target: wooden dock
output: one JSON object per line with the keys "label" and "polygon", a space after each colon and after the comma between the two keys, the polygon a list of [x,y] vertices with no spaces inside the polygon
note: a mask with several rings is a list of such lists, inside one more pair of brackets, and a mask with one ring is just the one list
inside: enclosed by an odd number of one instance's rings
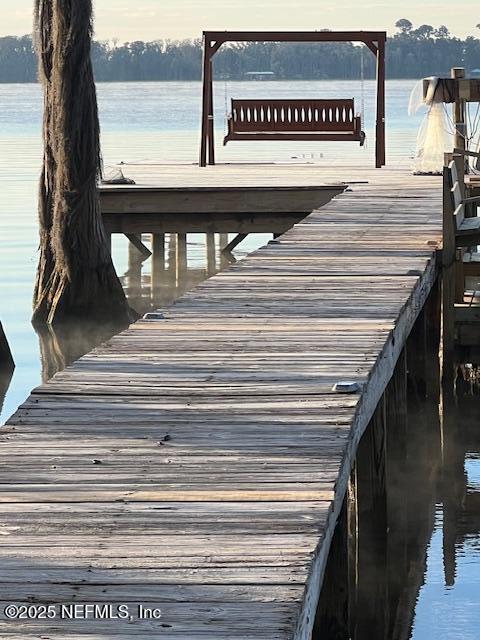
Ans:
{"label": "wooden dock", "polygon": [[346,188],[333,171],[330,178],[318,168],[301,165],[267,165],[236,164],[202,168],[195,165],[147,164],[118,165],[125,176],[135,181],[134,185],[101,185],[100,196],[104,223],[108,233],[136,234],[145,233],[161,234],[168,233],[283,233],[313,210],[324,205]]}
{"label": "wooden dock", "polygon": [[[163,320],[141,320],[34,391],[1,432],[1,636],[9,639],[162,638],[169,640],[305,640],[310,639],[330,545],[359,441],[370,421],[408,337],[438,275],[436,252],[441,242],[441,178],[415,178],[406,171],[345,169],[342,180],[369,184],[357,184],[253,255],[202,283],[171,307]],[[3,611],[6,603],[128,603],[134,620],[6,620]],[[161,608],[161,619],[136,620],[136,605]],[[333,391],[334,384],[345,380],[361,383],[361,393],[341,394]]]}

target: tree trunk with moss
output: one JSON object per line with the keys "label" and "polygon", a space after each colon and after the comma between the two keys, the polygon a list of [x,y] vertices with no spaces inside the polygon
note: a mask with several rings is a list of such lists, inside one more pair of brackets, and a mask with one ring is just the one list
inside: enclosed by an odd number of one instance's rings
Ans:
{"label": "tree trunk with moss", "polygon": [[44,162],[39,192],[40,256],[34,298],[33,322],[54,324],[69,321],[107,322],[125,326],[134,319],[134,313],[129,307],[113,265],[102,220],[97,186],[101,168],[98,116],[96,94],[90,55],[92,32],[92,0],[35,0],[35,29],[41,81],[44,89]]}

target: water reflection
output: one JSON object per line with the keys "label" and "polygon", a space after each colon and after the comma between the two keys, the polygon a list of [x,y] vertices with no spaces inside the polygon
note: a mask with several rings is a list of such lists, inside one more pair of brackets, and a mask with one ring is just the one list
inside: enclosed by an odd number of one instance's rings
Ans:
{"label": "water reflection", "polygon": [[[185,234],[145,234],[128,243],[128,267],[120,278],[130,305],[141,315],[153,310],[166,308],[172,304],[178,297],[235,260],[232,254],[226,254],[219,249],[228,243],[228,236],[224,234],[204,234],[204,259],[201,267],[197,255],[193,266],[189,262],[189,250],[194,248],[198,254],[198,248],[189,243]],[[40,348],[43,382],[48,381],[56,372],[60,371],[96,346],[106,341],[120,329],[114,325],[108,326],[100,326],[87,323],[79,323],[54,327],[36,328],[40,343]],[[140,243],[144,248],[139,249]]]}
{"label": "water reflection", "polygon": [[3,409],[3,404],[13,376],[15,365],[8,341],[1,323],[0,324],[0,415]]}
{"label": "water reflection", "polygon": [[60,325],[39,327],[35,327],[39,339],[42,370],[42,381],[46,382],[56,373],[62,370],[96,346],[106,341],[119,331],[118,327],[114,325],[100,326],[89,323],[67,323]]}
{"label": "water reflection", "polygon": [[412,640],[425,640],[434,637],[440,640],[458,638],[473,640],[479,638],[480,618],[480,432],[480,397],[474,394],[460,395],[458,404],[450,406],[444,431],[445,445],[444,463],[435,499],[435,518],[431,539],[428,548],[424,583],[420,589],[411,636]]}
{"label": "water reflection", "polygon": [[419,402],[415,387],[410,384],[407,399],[408,419],[399,421],[388,407],[403,405],[391,392],[391,383],[386,394],[386,406],[378,409],[359,445],[349,490],[331,547],[313,640],[458,640],[479,640],[480,619],[480,401],[479,388],[466,384],[460,377],[457,381],[457,395],[444,393],[441,423],[435,401]]}
{"label": "water reflection", "polygon": [[3,409],[3,404],[13,376],[14,371],[14,367],[12,364],[8,364],[0,367],[0,414]]}
{"label": "water reflection", "polygon": [[[219,250],[229,242],[226,234],[203,234],[204,242],[204,258],[199,267],[198,260],[191,266],[188,255],[193,243],[187,243],[187,234],[144,234],[141,239],[152,254],[149,259],[130,242],[128,249],[128,267],[121,280],[131,306],[138,312],[142,314],[156,309],[168,307],[185,292],[235,261],[234,255],[225,253]],[[195,247],[197,254],[199,247]]]}

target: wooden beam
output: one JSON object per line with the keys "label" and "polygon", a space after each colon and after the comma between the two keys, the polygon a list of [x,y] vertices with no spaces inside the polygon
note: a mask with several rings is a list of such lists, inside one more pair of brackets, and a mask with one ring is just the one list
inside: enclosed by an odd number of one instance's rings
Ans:
{"label": "wooden beam", "polygon": [[208,127],[208,119],[210,111],[210,107],[209,103],[210,97],[210,87],[209,89],[210,80],[209,76],[211,67],[210,62],[211,53],[210,46],[211,39],[204,34],[203,45],[202,87],[202,109],[201,132],[201,141],[199,162],[199,166],[205,167],[207,163]]}
{"label": "wooden beam", "polygon": [[367,42],[386,41],[386,32],[382,31],[203,31],[204,37],[210,42],[214,41],[222,43],[229,42],[363,42],[367,45]]}
{"label": "wooden beam", "polygon": [[[442,100],[446,103],[454,103],[456,100],[461,99],[467,102],[480,102],[480,78],[441,78],[441,80],[443,91]],[[423,89],[424,97],[426,97],[430,83],[430,79],[426,78],[423,83]]]}
{"label": "wooden beam", "polygon": [[386,79],[385,68],[385,40],[383,39],[378,41],[377,62],[377,86],[376,109],[376,167],[380,168],[385,165],[386,161],[385,136],[385,83]]}
{"label": "wooden beam", "polygon": [[133,233],[125,233],[125,235],[128,239],[131,244],[136,248],[142,257],[142,261],[148,258],[152,255],[152,252],[145,246],[141,240],[141,235]]}
{"label": "wooden beam", "polygon": [[356,619],[354,639],[358,640],[366,638],[386,638],[388,625],[387,604],[387,530],[386,457],[386,424],[385,401],[383,397],[358,447],[357,463],[358,527],[358,582]]}
{"label": "wooden beam", "polygon": [[349,640],[349,590],[348,521],[348,504],[345,500],[336,526],[331,546],[318,607],[316,614],[314,627],[311,639],[340,640]]}
{"label": "wooden beam", "polygon": [[[454,139],[454,147],[464,151],[466,148],[466,137],[467,133],[466,124],[466,109],[465,100],[458,94],[455,98],[453,109]],[[451,69],[451,77],[456,81],[458,81],[465,78],[465,68],[456,67]],[[463,171],[461,173],[462,178],[465,173],[465,164],[469,161],[464,157],[461,158]]]}
{"label": "wooden beam", "polygon": [[209,107],[208,114],[208,165],[215,165],[215,154],[214,131],[214,113],[213,90],[213,69],[212,60],[210,56],[208,75],[208,89],[209,93],[208,98],[208,103]]}
{"label": "wooden beam", "polygon": [[358,604],[357,602],[358,586],[358,507],[357,484],[357,466],[355,461],[352,468],[349,480],[345,499],[347,511],[347,530],[348,534],[347,543],[348,569],[348,626],[349,638],[354,638],[355,628],[355,617]]}
{"label": "wooden beam", "polygon": [[207,269],[207,275],[213,275],[216,271],[216,252],[215,233],[205,233],[206,239],[206,247]]}
{"label": "wooden beam", "polygon": [[454,315],[455,293],[455,268],[456,242],[452,208],[451,204],[449,172],[448,168],[444,166],[443,175],[443,229],[442,272],[442,384],[447,388],[453,385],[454,372],[453,367],[455,344],[455,324]]}
{"label": "wooden beam", "polygon": [[223,43],[223,42],[219,41],[221,42],[217,42],[211,43],[210,49],[211,47],[211,52],[212,56],[219,50]]}
{"label": "wooden beam", "polygon": [[230,253],[234,250],[236,246],[242,242],[247,236],[249,234],[245,233],[239,233],[221,250],[226,253]]}
{"label": "wooden beam", "polygon": [[408,580],[407,538],[408,516],[407,504],[409,487],[409,479],[406,471],[407,459],[407,416],[408,412],[407,397],[407,368],[406,349],[399,358],[393,377],[388,386],[385,394],[386,404],[386,421],[387,429],[386,440],[387,472],[386,476],[387,512],[388,533],[387,542],[388,607],[388,626],[386,637],[395,638],[394,629],[398,614],[399,603]]}
{"label": "wooden beam", "polygon": [[269,213],[274,219],[274,214],[293,213],[306,215],[330,201],[334,196],[343,192],[345,187],[341,185],[322,186],[280,187],[271,186],[257,187],[234,187],[226,188],[204,187],[177,189],[150,188],[114,190],[100,190],[100,195],[102,214],[125,214],[131,216],[135,214],[191,214],[198,220],[201,214],[215,214],[219,216],[241,212],[254,217],[258,212]]}
{"label": "wooden beam", "polygon": [[152,234],[152,258],[151,281],[151,288],[152,296],[155,297],[161,290],[164,283],[165,271],[165,234]]}
{"label": "wooden beam", "polygon": [[364,43],[372,53],[376,56],[378,55],[378,45],[376,44],[372,41],[367,41]]}
{"label": "wooden beam", "polygon": [[178,288],[181,289],[184,283],[188,266],[187,249],[187,235],[183,233],[177,234],[176,251],[176,283]]}

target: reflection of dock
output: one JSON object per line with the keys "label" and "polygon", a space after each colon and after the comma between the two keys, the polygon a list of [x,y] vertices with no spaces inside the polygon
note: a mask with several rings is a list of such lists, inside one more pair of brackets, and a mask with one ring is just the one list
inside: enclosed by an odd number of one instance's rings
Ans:
{"label": "reflection of dock", "polygon": [[[183,297],[160,320],[140,321],[36,390],[8,424],[1,446],[8,480],[1,493],[3,548],[3,599],[18,602],[87,602],[140,603],[163,610],[161,620],[137,621],[134,633],[172,638],[310,639],[330,545],[347,490],[360,437],[374,417],[374,435],[384,430],[386,416],[406,389],[405,365],[387,406],[383,395],[437,277],[436,249],[441,239],[441,184],[437,178],[415,178],[403,171],[305,168],[304,179],[339,180],[370,181],[349,190],[243,261],[214,276]],[[427,333],[425,316],[407,356],[409,371],[419,370]],[[97,638],[129,636],[129,624],[118,620],[94,625]],[[84,620],[41,624],[46,635],[83,633]],[[368,523],[372,499],[361,490],[359,517]],[[341,380],[359,383],[358,393],[342,394],[332,390]],[[37,622],[25,622],[21,628],[22,639],[38,634]],[[364,458],[378,475],[376,448]],[[258,174],[267,182],[270,169],[258,166]],[[147,227],[132,232],[156,233]],[[365,464],[358,476],[371,473]],[[284,193],[276,192],[279,208]]]}

